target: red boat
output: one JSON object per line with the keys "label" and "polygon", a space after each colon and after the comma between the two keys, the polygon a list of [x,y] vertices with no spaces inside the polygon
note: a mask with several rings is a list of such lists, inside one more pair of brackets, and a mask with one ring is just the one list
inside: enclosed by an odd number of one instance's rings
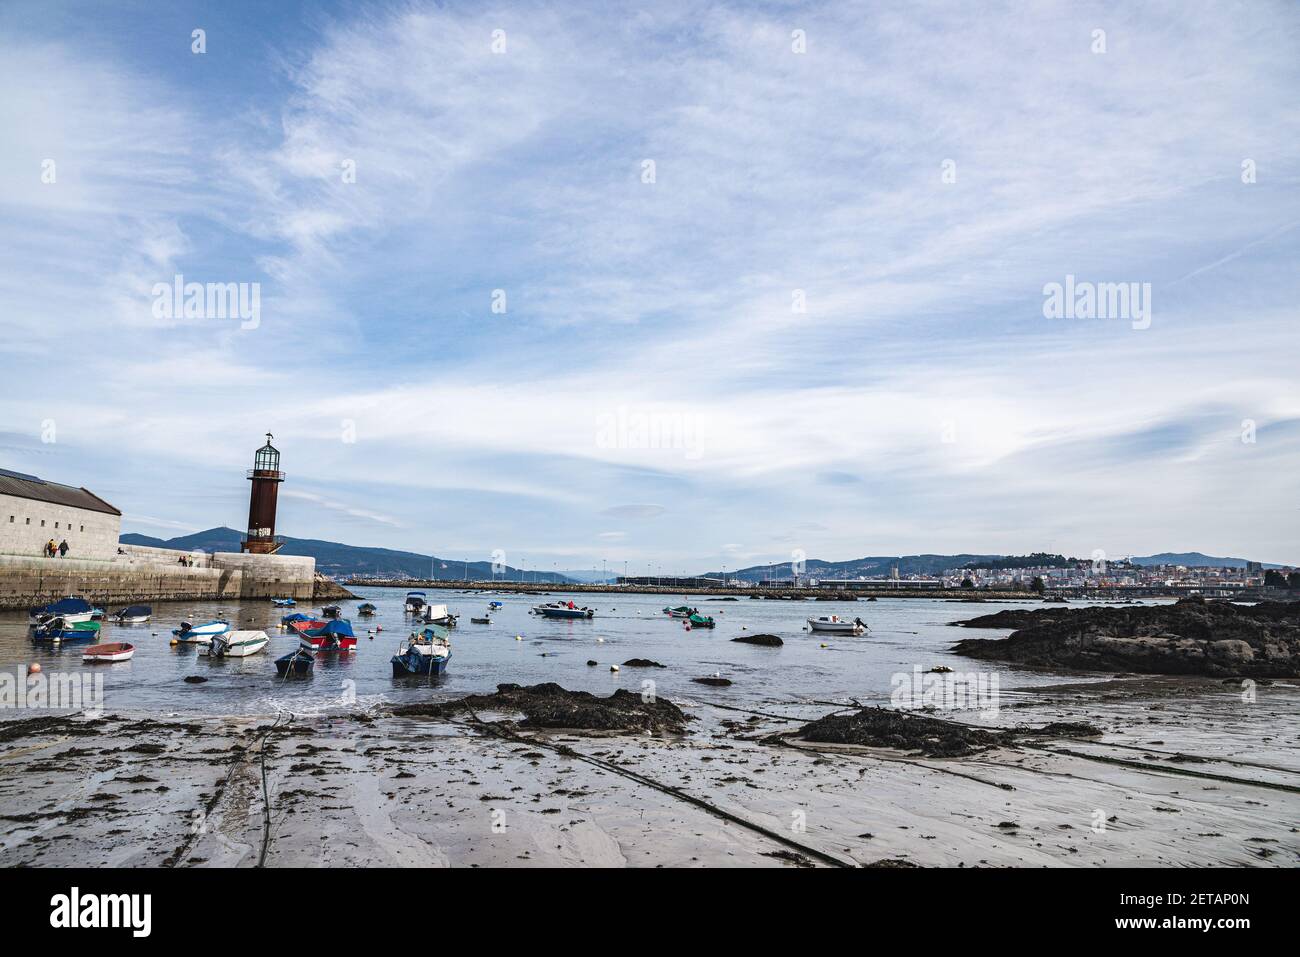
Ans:
{"label": "red boat", "polygon": [[320,627],[300,630],[300,646],[319,652],[345,652],[354,650],[357,642],[349,621],[338,619],[320,623]]}
{"label": "red boat", "polygon": [[324,627],[328,623],[324,620],[306,619],[289,622],[289,628],[299,634],[309,630],[316,630]]}
{"label": "red boat", "polygon": [[93,663],[110,662],[118,662],[130,660],[135,650],[133,644],[122,642],[91,645],[84,650],[83,661]]}

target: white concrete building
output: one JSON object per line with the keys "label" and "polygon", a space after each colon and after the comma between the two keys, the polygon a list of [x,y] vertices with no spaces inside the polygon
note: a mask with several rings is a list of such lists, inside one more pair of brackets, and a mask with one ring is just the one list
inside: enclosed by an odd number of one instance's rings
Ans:
{"label": "white concrete building", "polygon": [[52,539],[56,546],[65,541],[69,546],[66,557],[70,559],[111,560],[116,557],[121,523],[121,512],[88,490],[46,481],[31,475],[0,469],[0,554],[41,557],[48,542]]}

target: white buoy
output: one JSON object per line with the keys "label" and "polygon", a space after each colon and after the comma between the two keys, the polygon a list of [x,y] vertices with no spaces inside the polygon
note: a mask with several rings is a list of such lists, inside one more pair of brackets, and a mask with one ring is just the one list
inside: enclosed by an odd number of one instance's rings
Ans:
{"label": "white buoy", "polygon": [[611,672],[617,672],[620,670],[619,666],[616,664],[610,667]]}

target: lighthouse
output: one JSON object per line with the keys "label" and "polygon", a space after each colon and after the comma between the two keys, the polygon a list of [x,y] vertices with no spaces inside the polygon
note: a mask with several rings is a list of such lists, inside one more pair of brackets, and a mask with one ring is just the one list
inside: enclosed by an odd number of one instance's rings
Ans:
{"label": "lighthouse", "polygon": [[246,539],[241,544],[241,552],[261,554],[270,554],[276,552],[282,544],[275,538],[275,519],[279,484],[284,480],[284,473],[279,469],[280,452],[271,445],[272,434],[266,433],[267,443],[256,451],[254,468],[248,471],[247,478],[252,482]]}

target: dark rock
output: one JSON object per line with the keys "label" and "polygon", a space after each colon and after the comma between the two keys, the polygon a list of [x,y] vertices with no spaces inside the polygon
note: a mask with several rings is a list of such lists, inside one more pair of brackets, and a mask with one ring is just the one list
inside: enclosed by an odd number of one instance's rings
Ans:
{"label": "dark rock", "polygon": [[[1028,667],[1065,668],[1159,674],[1249,677],[1253,679],[1300,676],[1300,603],[1263,602],[1252,606],[1200,599],[1184,599],[1172,605],[1043,609],[1009,614],[1030,616],[1027,624],[1005,639],[967,639],[956,643],[952,651],[975,659],[1011,661]],[[977,619],[965,624],[975,627],[1008,627],[1004,624],[979,625]],[[1003,612],[983,619],[997,619],[1009,613]]]}
{"label": "dark rock", "polygon": [[448,702],[407,705],[393,708],[394,715],[448,717],[468,710],[513,711],[523,713],[520,728],[556,728],[580,730],[656,733],[682,731],[688,717],[674,704],[663,696],[647,700],[639,694],[618,688],[610,697],[602,698],[586,692],[571,692],[554,683],[545,683],[526,687],[515,684],[500,684],[492,695],[471,695]]}
{"label": "dark rock", "polygon": [[589,666],[597,666],[598,662],[594,660],[589,660],[585,663]]}
{"label": "dark rock", "polygon": [[627,667],[645,667],[664,668],[667,666],[649,659],[637,658],[632,658],[622,664]]}
{"label": "dark rock", "polygon": [[732,685],[732,681],[728,679],[714,676],[692,678],[691,681],[705,685],[723,687]]}
{"label": "dark rock", "polygon": [[920,753],[932,757],[964,756],[1004,745],[1014,745],[1022,737],[1091,737],[1103,734],[1099,729],[1082,722],[1054,722],[1040,727],[1020,726],[1010,729],[983,729],[960,723],[907,712],[876,707],[863,709],[851,715],[833,714],[803,726],[796,736],[807,741],[882,747]]}
{"label": "dark rock", "polygon": [[782,646],[783,642],[781,638],[775,635],[767,634],[757,634],[753,635],[742,635],[731,640],[735,642],[745,643],[763,646],[774,647]]}
{"label": "dark rock", "polygon": [[193,675],[189,675],[183,679],[186,683],[197,684],[207,682],[209,679],[205,677]]}

